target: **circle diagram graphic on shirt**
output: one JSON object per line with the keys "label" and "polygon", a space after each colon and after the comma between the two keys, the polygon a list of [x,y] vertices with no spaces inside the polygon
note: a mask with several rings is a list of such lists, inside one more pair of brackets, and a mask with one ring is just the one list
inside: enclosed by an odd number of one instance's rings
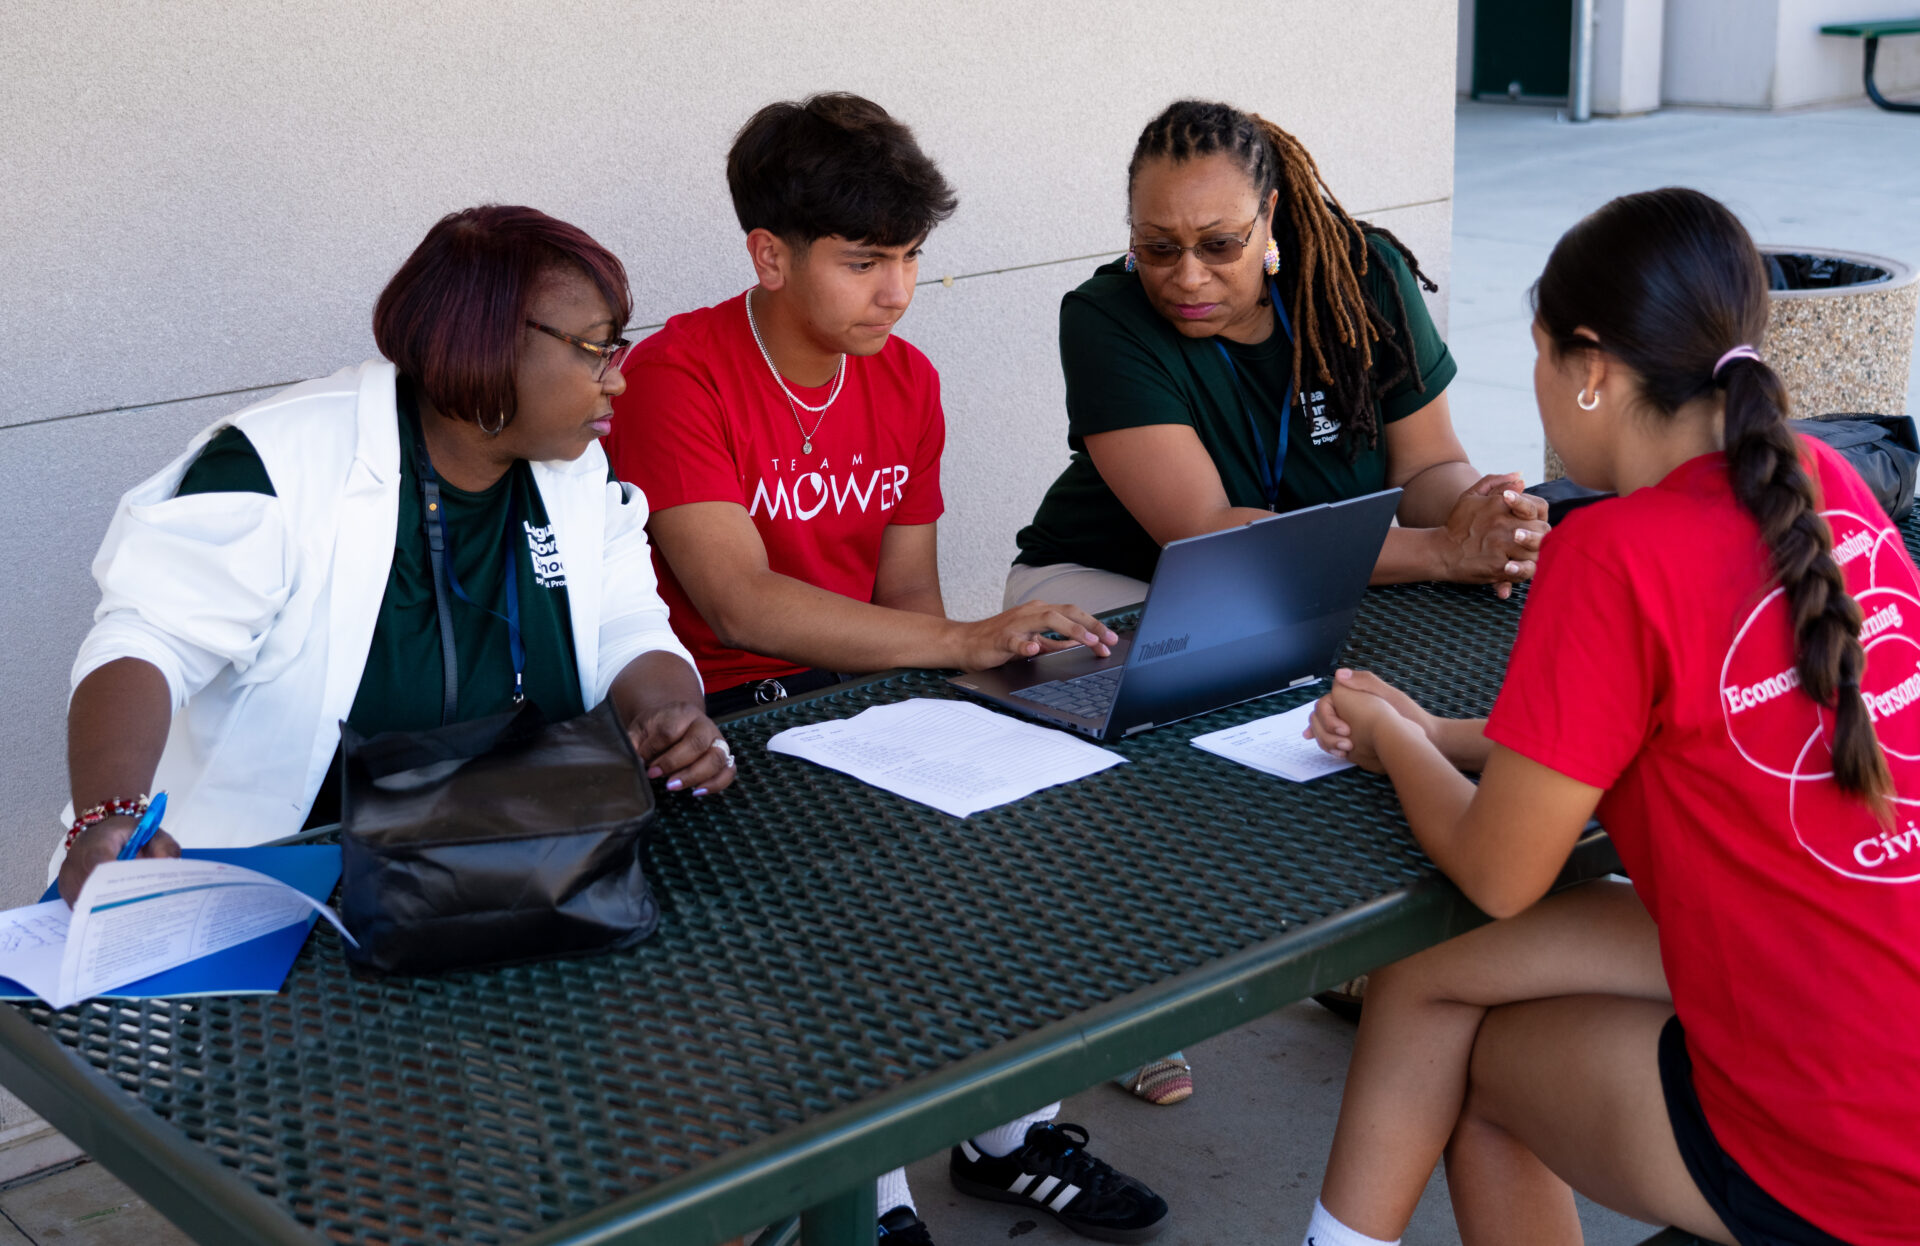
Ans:
{"label": "circle diagram graphic on shirt", "polygon": [[[1863,615],[1861,634],[1867,659],[1860,689],[1881,746],[1891,761],[1920,761],[1920,597],[1895,589],[1872,588],[1855,595]],[[1823,738],[1831,739],[1834,726],[1832,710],[1819,707]]]}
{"label": "circle diagram graphic on shirt", "polygon": [[1721,710],[1732,742],[1743,758],[1767,774],[1790,781],[1803,760],[1810,740],[1821,733],[1820,709],[1810,698],[1799,694],[1800,678],[1796,667],[1790,616],[1783,589],[1774,589],[1758,604],[1737,633],[1723,664],[1719,688]]}
{"label": "circle diagram graphic on shirt", "polygon": [[[1881,823],[1860,799],[1843,793],[1831,778],[1799,778],[1789,781],[1789,815],[1796,837],[1808,852],[1838,874],[1865,881],[1898,884],[1920,881],[1920,802],[1898,794],[1919,789],[1912,764],[1889,759],[1896,787],[1891,825]],[[1832,771],[1824,735],[1818,734],[1808,742],[1802,762],[1809,772]]]}
{"label": "circle diagram graphic on shirt", "polygon": [[1907,557],[1904,543],[1898,531],[1890,529],[1881,534],[1874,548],[1871,580],[1873,587],[1895,589],[1920,599],[1920,577],[1916,573],[1911,559]]}
{"label": "circle diagram graphic on shirt", "polygon": [[[1821,516],[1828,524],[1833,536],[1833,554],[1851,583],[1859,584],[1861,568],[1873,566],[1883,537],[1891,534],[1898,545],[1898,533],[1886,527],[1885,523],[1853,512],[1835,509],[1821,512]],[[1869,585],[1877,583],[1870,574],[1866,578]]]}
{"label": "circle diagram graphic on shirt", "polygon": [[1861,636],[1867,659],[1861,692],[1894,780],[1893,820],[1884,824],[1862,800],[1842,792],[1832,776],[1833,712],[1804,695],[1796,666],[1790,614],[1783,589],[1774,589],[1756,606],[1737,631],[1723,664],[1718,692],[1722,716],[1737,752],[1758,771],[1786,781],[1790,821],[1799,844],[1829,869],[1850,878],[1883,883],[1920,882],[1920,581],[1897,531],[1878,518],[1837,510],[1823,513],[1833,532],[1835,556],[1863,613]]}

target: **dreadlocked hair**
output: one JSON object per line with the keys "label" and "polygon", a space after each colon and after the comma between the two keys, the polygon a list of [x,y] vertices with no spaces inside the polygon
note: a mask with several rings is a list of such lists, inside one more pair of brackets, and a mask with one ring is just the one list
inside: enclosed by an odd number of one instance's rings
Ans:
{"label": "dreadlocked hair", "polygon": [[1419,393],[1425,390],[1413,357],[1407,311],[1397,282],[1390,282],[1392,307],[1378,307],[1361,279],[1370,272],[1369,234],[1397,251],[1426,291],[1438,290],[1410,250],[1389,231],[1352,218],[1326,185],[1312,157],[1296,138],[1267,120],[1220,103],[1183,99],[1172,104],[1143,129],[1128,167],[1129,196],[1141,167],[1152,159],[1180,162],[1222,153],[1236,161],[1252,181],[1263,210],[1270,191],[1280,192],[1272,232],[1282,257],[1282,274],[1292,273],[1292,382],[1290,392],[1298,392],[1306,366],[1326,392],[1329,412],[1341,422],[1341,447],[1351,459],[1360,444],[1378,445],[1377,405],[1382,394],[1411,377]]}
{"label": "dreadlocked hair", "polygon": [[1863,798],[1884,819],[1890,810],[1891,776],[1860,689],[1867,659],[1861,642],[1862,609],[1849,593],[1799,440],[1788,426],[1789,398],[1779,376],[1760,359],[1739,357],[1715,366],[1729,347],[1761,341],[1770,309],[1764,265],[1747,231],[1724,205],[1695,189],[1669,188],[1616,198],[1574,226],[1555,247],[1532,294],[1538,323],[1560,352],[1602,350],[1626,364],[1639,378],[1643,402],[1657,417],[1670,417],[1687,402],[1724,390],[1724,443],[1730,483],[1737,501],[1756,519],[1790,617],[1800,688],[1835,714],[1831,745],[1834,778],[1841,791]]}

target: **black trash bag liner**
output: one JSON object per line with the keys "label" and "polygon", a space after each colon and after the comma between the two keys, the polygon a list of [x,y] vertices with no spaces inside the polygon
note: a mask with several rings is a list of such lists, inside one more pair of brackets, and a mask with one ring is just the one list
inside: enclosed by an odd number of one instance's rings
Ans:
{"label": "black trash bag liner", "polygon": [[1805,253],[1763,252],[1771,290],[1782,291],[1836,288],[1866,285],[1889,280],[1892,274],[1885,268],[1836,256]]}
{"label": "black trash bag liner", "polygon": [[[1916,481],[1920,476],[1920,435],[1911,416],[1862,413],[1836,413],[1790,421],[1792,430],[1821,440],[1842,455],[1866,483],[1884,512],[1895,524],[1904,521],[1914,508]],[[1525,491],[1549,501],[1549,523],[1558,526],[1565,517],[1581,507],[1617,495],[1580,486],[1567,477],[1532,485]]]}
{"label": "black trash bag liner", "polygon": [[415,974],[590,953],[631,946],[654,931],[660,914],[642,869],[640,848],[656,813],[651,786],[610,701],[565,723],[549,724],[530,701],[517,711],[430,730],[363,737],[342,723],[342,919],[361,946],[346,951],[355,967],[380,973]]}

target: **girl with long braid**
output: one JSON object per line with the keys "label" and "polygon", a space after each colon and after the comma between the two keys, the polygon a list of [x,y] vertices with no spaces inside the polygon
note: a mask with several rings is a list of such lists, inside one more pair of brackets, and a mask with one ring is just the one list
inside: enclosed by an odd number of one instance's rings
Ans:
{"label": "girl with long braid", "polygon": [[[1792,433],[1782,383],[1756,351],[1769,315],[1766,277],[1752,240],[1726,207],[1694,190],[1668,189],[1615,199],[1560,240],[1535,289],[1536,393],[1546,435],[1578,482],[1622,495],[1573,514],[1546,544],[1500,697],[1487,721],[1438,720],[1373,675],[1340,671],[1309,732],[1324,746],[1392,779],[1420,846],[1495,922],[1372,975],[1327,1174],[1306,1240],[1314,1246],[1365,1246],[1397,1240],[1441,1157],[1464,1242],[1578,1243],[1573,1188],[1630,1216],[1743,1246],[1912,1243],[1920,1217],[1920,1068],[1913,1045],[1920,1008],[1920,574],[1866,486],[1833,450]],[[1632,878],[1546,895],[1577,836],[1597,813]]]}
{"label": "girl with long braid", "polygon": [[1483,477],[1470,465],[1451,424],[1445,391],[1457,369],[1426,311],[1419,289],[1435,290],[1410,251],[1389,232],[1348,216],[1299,142],[1271,122],[1223,104],[1188,100],[1172,104],[1142,131],[1128,169],[1130,251],[1064,297],[1059,328],[1073,458],[1018,539],[1020,552],[1007,582],[1007,605],[1044,598],[1098,611],[1140,600],[1164,544],[1289,510],[1401,486],[1406,494],[1373,573],[1375,583],[1446,580],[1495,584],[1502,595],[1532,572],[1546,510],[1516,475]]}

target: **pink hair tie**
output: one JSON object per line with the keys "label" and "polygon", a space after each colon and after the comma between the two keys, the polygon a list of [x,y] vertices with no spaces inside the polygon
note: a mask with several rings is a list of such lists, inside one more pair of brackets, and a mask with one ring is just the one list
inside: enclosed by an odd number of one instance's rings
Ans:
{"label": "pink hair tie", "polygon": [[1759,362],[1764,362],[1758,352],[1752,345],[1742,344],[1732,348],[1722,355],[1716,363],[1712,371],[1713,378],[1717,380],[1721,372],[1730,361],[1737,359],[1749,359]]}

